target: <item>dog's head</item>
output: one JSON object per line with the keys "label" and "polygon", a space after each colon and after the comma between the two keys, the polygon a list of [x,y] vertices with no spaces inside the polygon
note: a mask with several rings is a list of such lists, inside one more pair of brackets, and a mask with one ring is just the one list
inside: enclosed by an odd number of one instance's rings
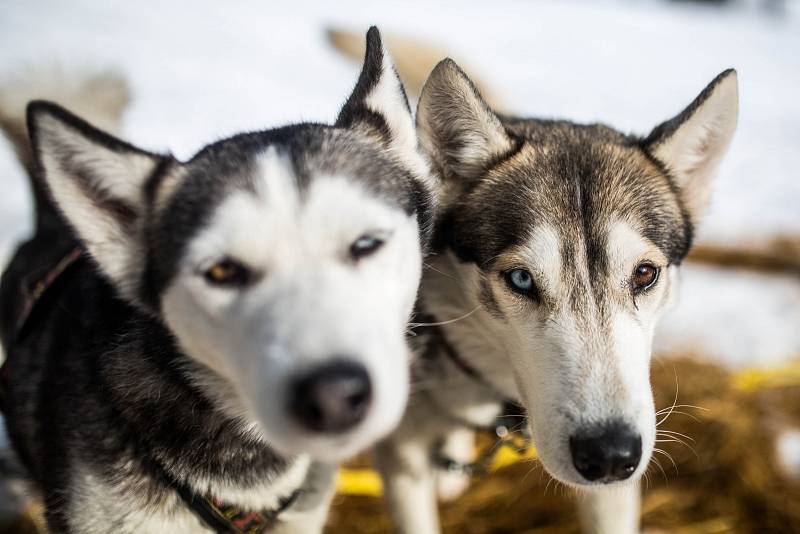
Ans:
{"label": "dog's head", "polygon": [[417,117],[419,140],[446,184],[437,244],[457,258],[456,271],[471,306],[479,307],[484,329],[502,343],[544,467],[556,478],[571,485],[583,486],[637,479],[647,467],[655,443],[655,411],[649,380],[651,345],[655,324],[676,290],[676,271],[691,245],[693,229],[708,203],[711,181],[734,132],[737,119],[737,84],[735,71],[722,72],[683,113],[655,128],[647,138],[628,137],[602,125],[579,125],[558,121],[519,120],[501,117],[488,107],[464,73],[449,59],[437,66],[422,91]]}
{"label": "dog's head", "polygon": [[146,152],[103,133],[52,103],[38,102],[29,106],[29,129],[42,177],[59,208],[120,296],[147,313],[162,319],[189,360],[189,375],[227,412],[240,418],[278,450],[288,453],[307,453],[326,461],[351,455],[390,431],[406,407],[408,355],[404,335],[419,283],[421,259],[431,216],[430,196],[417,152],[412,118],[401,83],[374,27],[368,34],[366,58],[359,81],[334,125],[304,124],[240,135],[206,146],[188,162]]}

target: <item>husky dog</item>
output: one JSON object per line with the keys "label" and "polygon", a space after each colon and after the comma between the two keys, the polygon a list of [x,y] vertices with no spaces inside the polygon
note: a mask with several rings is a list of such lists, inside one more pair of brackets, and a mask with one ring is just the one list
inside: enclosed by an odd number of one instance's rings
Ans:
{"label": "husky dog", "polygon": [[[9,435],[19,456],[43,494],[51,532],[191,532],[213,530],[312,532],[321,530],[330,495],[333,465],[385,436],[402,417],[408,390],[407,322],[415,302],[432,216],[432,189],[417,149],[412,116],[400,81],[374,27],[370,29],[362,75],[334,125],[301,124],[235,136],[206,146],[187,162],[140,149],[99,130],[56,104],[36,100],[27,109],[27,126],[33,151],[31,174],[38,210],[36,235],[18,249],[2,279],[2,340],[8,356],[3,404]],[[220,514],[234,519],[220,527]],[[87,90],[94,91],[103,83],[87,83]]]}
{"label": "husky dog", "polygon": [[500,411],[499,398],[512,398],[527,411],[529,429],[544,468],[558,481],[583,491],[581,512],[588,531],[617,534],[638,531],[638,480],[648,467],[656,438],[656,415],[649,379],[652,336],[658,319],[677,291],[679,266],[690,248],[694,231],[708,203],[712,179],[735,131],[738,110],[737,77],[733,69],[720,73],[681,114],[655,128],[646,138],[625,135],[605,125],[507,117],[494,112],[454,61],[445,59],[434,69],[421,92],[416,121],[420,145],[444,184],[429,268],[423,273],[419,313],[439,328],[419,332],[418,386],[400,428],[378,446],[376,457],[384,478],[391,511],[402,533],[425,534],[437,532],[435,461],[440,446],[454,447],[451,433],[467,425],[487,426]]}

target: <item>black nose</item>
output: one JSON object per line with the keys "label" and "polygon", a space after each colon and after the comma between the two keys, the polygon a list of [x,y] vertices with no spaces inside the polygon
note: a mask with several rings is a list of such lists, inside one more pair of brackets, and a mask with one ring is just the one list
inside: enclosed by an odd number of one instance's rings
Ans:
{"label": "black nose", "polygon": [[634,472],[638,466],[641,458],[641,437],[628,426],[620,422],[613,422],[608,424],[586,429],[570,437],[570,448],[573,464],[577,471],[588,481],[614,482],[629,478]]}
{"label": "black nose", "polygon": [[371,400],[372,390],[368,373],[362,365],[347,361],[336,361],[324,365],[297,379],[291,388],[289,395],[289,411],[296,421],[306,428],[315,432],[326,433],[342,432],[353,427],[363,420]]}

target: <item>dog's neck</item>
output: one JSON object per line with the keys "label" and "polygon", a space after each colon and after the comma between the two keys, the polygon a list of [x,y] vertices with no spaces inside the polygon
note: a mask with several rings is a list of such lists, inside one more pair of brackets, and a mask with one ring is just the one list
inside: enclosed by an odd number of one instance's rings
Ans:
{"label": "dog's neck", "polygon": [[461,262],[450,252],[445,250],[429,258],[423,277],[420,293],[424,310],[433,315],[447,339],[461,358],[477,371],[497,390],[512,398],[517,398],[517,391],[508,355],[507,338],[497,326],[497,321],[476,298],[480,273],[476,265]]}
{"label": "dog's neck", "polygon": [[[104,355],[99,363],[101,380],[108,395],[116,426],[123,430],[143,464],[154,463],[161,469],[168,470],[171,478],[201,493],[211,491],[213,497],[224,499],[230,494],[249,496],[245,488],[258,488],[284,477],[285,473],[293,471],[298,461],[280,456],[243,420],[231,416],[214,396],[205,391],[213,381],[207,376],[210,372],[180,353],[168,331],[156,321],[142,318],[130,334],[112,351]],[[232,504],[261,506],[248,498]],[[304,472],[309,462],[301,461]]]}

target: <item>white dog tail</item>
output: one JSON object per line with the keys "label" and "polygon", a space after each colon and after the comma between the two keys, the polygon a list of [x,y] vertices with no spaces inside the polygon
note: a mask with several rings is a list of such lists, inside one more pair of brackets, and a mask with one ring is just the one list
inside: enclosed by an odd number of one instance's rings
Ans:
{"label": "white dog tail", "polygon": [[36,216],[37,228],[53,224],[57,220],[54,207],[45,193],[40,181],[36,179],[32,152],[26,125],[26,111],[28,103],[33,100],[49,100],[61,105],[95,125],[109,132],[119,132],[122,115],[129,101],[129,90],[125,79],[112,71],[96,71],[76,70],[68,72],[54,66],[49,68],[31,69],[23,71],[13,77],[0,81],[0,129],[12,143],[20,162],[29,174],[36,203]]}

